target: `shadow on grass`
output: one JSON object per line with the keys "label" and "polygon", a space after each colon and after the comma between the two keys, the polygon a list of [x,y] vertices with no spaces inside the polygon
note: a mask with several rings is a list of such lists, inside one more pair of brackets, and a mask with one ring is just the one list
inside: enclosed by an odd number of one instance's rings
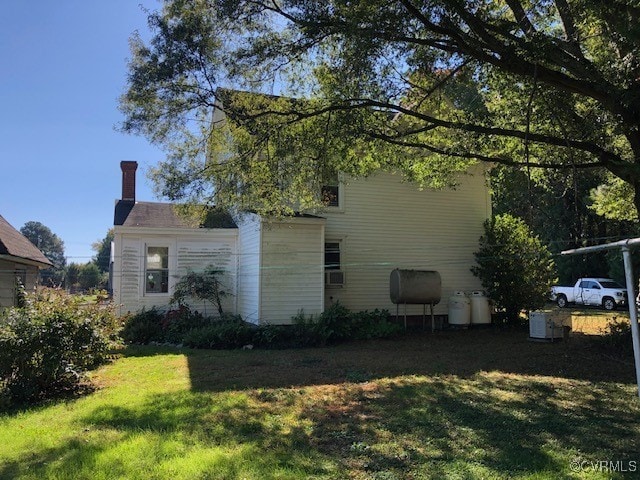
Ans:
{"label": "shadow on grass", "polygon": [[187,357],[192,389],[153,394],[140,393],[140,401],[134,404],[102,403],[75,420],[76,433],[60,447],[29,451],[20,459],[0,465],[0,478],[346,478],[505,478],[528,477],[543,472],[540,478],[570,477],[569,462],[578,455],[588,459],[636,460],[640,445],[640,414],[620,399],[627,397],[634,370],[597,357],[579,341],[553,345],[528,342],[522,332],[468,331],[414,336],[392,341],[363,342],[327,348],[281,351],[208,351],[164,349],[132,349],[129,354],[137,356],[172,352]]}
{"label": "shadow on grass", "polygon": [[[443,478],[453,476],[468,478],[512,478],[546,472],[541,478],[556,478],[569,475],[569,462],[577,452],[587,458],[633,459],[640,447],[637,436],[638,414],[631,411],[603,411],[598,399],[611,397],[616,386],[591,387],[580,383],[573,392],[570,383],[557,387],[541,380],[492,373],[480,373],[468,378],[445,375],[410,377],[300,389],[263,389],[241,392],[197,393],[189,391],[152,395],[141,404],[130,407],[122,405],[99,406],[77,421],[80,434],[60,448],[43,451],[0,468],[0,479],[31,475],[40,478],[62,478],[75,471],[75,478],[109,477],[134,478],[172,478],[165,469],[191,454],[199,460],[190,466],[200,478],[344,478],[350,476],[366,478]],[[568,404],[574,394],[581,399],[581,404]]]}
{"label": "shadow on grass", "polygon": [[440,332],[435,334],[415,333],[393,340],[376,340],[350,343],[331,347],[288,350],[258,350],[214,351],[185,349],[179,352],[187,356],[192,390],[197,391],[222,391],[233,389],[270,388],[334,384],[350,381],[356,382],[402,375],[425,375],[448,374],[466,377],[485,371],[557,377],[595,382],[617,382],[631,384],[635,382],[633,362],[627,363],[604,357],[582,336],[576,335],[569,342],[541,343],[528,341],[528,332],[520,330],[498,331],[490,330]]}

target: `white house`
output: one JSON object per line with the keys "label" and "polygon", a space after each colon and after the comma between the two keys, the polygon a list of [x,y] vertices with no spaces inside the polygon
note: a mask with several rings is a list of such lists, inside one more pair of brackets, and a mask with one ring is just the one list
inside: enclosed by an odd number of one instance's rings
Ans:
{"label": "white house", "polygon": [[[177,215],[171,204],[135,202],[135,162],[121,162],[123,177],[123,195],[116,205],[112,251],[113,290],[114,298],[124,311],[135,311],[147,306],[167,306],[175,281],[189,269],[196,270],[212,265],[225,271],[223,283],[232,295],[226,298],[225,310],[239,314],[249,322],[287,324],[296,313],[317,314],[336,301],[353,310],[382,309],[396,310],[389,296],[389,276],[394,268],[437,270],[442,278],[442,301],[436,306],[435,314],[447,314],[447,298],[456,290],[480,290],[480,281],[470,273],[485,220],[491,216],[490,198],[484,168],[479,166],[461,177],[456,190],[421,190],[395,173],[382,173],[362,179],[342,178],[336,189],[335,201],[320,216],[300,214],[289,218],[275,220],[248,213],[236,216],[222,215],[204,227],[189,225]],[[408,315],[422,314],[422,305],[408,305]]]}

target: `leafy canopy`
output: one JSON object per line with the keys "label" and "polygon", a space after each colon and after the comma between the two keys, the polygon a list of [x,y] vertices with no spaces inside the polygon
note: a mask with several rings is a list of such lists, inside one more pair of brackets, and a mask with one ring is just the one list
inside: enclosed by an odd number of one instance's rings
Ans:
{"label": "leafy canopy", "polygon": [[66,262],[64,247],[64,243],[50,228],[39,222],[35,221],[29,221],[20,229],[20,233],[23,235],[41,251],[52,263],[53,267],[41,271],[42,282],[48,286],[60,286],[64,277]]}
{"label": "leafy canopy", "polygon": [[[128,84],[119,104],[126,117],[121,129],[144,135],[167,149],[168,157],[153,174],[160,193],[170,198],[205,200],[267,209],[296,200],[302,207],[320,203],[315,186],[336,170],[363,176],[385,167],[399,170],[422,185],[438,187],[455,184],[455,174],[477,161],[532,168],[570,169],[603,168],[630,185],[640,206],[640,63],[640,8],[634,0],[541,0],[534,2],[527,0],[166,0],[161,11],[148,14],[153,36],[147,45],[138,34],[132,37]],[[221,85],[308,99],[302,102],[270,97],[225,98]],[[224,123],[212,113],[216,104],[233,121]]]}

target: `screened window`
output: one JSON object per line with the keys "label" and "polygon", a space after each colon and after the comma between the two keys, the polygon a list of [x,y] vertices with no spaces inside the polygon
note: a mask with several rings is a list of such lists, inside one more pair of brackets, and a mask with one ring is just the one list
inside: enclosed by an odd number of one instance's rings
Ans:
{"label": "screened window", "polygon": [[340,270],[341,265],[340,242],[325,242],[325,270]]}
{"label": "screened window", "polygon": [[169,251],[168,247],[160,247],[148,246],[146,254],[145,293],[168,293],[169,273]]}

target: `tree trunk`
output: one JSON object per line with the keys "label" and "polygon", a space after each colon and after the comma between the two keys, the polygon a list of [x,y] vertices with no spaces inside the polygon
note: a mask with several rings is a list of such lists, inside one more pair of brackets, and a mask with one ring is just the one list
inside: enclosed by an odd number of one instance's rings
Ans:
{"label": "tree trunk", "polygon": [[639,180],[633,183],[634,190],[634,203],[636,210],[638,214],[638,218],[640,218],[640,180]]}

